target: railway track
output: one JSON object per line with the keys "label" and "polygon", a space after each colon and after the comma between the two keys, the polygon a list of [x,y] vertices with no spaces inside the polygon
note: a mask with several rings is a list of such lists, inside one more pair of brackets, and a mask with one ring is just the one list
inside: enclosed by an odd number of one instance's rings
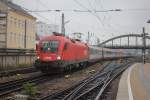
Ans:
{"label": "railway track", "polygon": [[[41,100],[50,100],[56,97],[60,97],[64,96],[68,94],[74,89],[78,86],[80,85],[85,81],[90,78],[96,76],[94,75],[89,76],[91,77],[87,77],[87,78],[76,83],[66,89],[64,89],[53,94],[48,95],[38,99]],[[108,62],[102,65],[103,70],[108,64],[109,66],[110,62],[109,62]]]}
{"label": "railway track", "polygon": [[20,79],[7,82],[4,83],[0,83],[0,98],[4,96],[14,92],[17,91],[21,90],[23,87],[22,88],[23,84],[24,84],[28,82],[29,83],[35,83],[33,84],[37,85],[45,81],[48,81],[58,77],[62,77],[62,75],[56,75],[58,74],[54,75],[50,76],[52,77],[47,77],[46,75],[38,73],[39,74],[35,73],[37,74],[31,77],[25,78]]}
{"label": "railway track", "polygon": [[[80,94],[78,93],[74,93],[78,95],[76,96],[77,97],[71,95],[70,98],[71,98],[75,97],[75,99],[73,100],[80,100],[84,99],[93,100],[101,100],[103,99],[102,94],[111,81],[117,77],[117,76],[121,74],[121,72],[122,72],[127,68],[125,66],[129,66],[127,65],[123,66],[119,66],[119,67],[115,69],[105,73],[100,76],[100,78],[103,78],[98,82],[94,83],[96,84],[91,84],[94,85],[90,87],[89,85],[89,89],[85,88],[88,89],[84,91]],[[120,67],[125,67],[125,68],[118,68]]]}
{"label": "railway track", "polygon": [[47,77],[43,74],[37,74],[39,75],[35,75],[31,77],[27,78],[25,78],[17,80],[11,81],[4,83],[0,84],[0,97],[2,97],[13,92],[21,90],[23,87],[22,88],[23,84],[24,84],[28,82],[30,83],[34,83],[35,85],[38,84],[43,83],[41,82],[47,81],[48,77]]}
{"label": "railway track", "polygon": [[36,67],[30,67],[26,68],[21,68],[10,70],[4,71],[0,71],[0,77],[6,77],[18,74],[24,74],[29,73],[36,72],[38,71],[34,68]]}
{"label": "railway track", "polygon": [[40,99],[41,100],[99,100],[102,96],[102,94],[107,86],[108,86],[110,82],[123,72],[131,63],[116,64],[116,62],[112,62],[111,64],[105,65],[106,66],[103,70],[98,72],[92,76],[87,78],[88,79],[83,80],[78,83],[73,85],[70,87],[66,89],[53,94],[48,96],[46,96]]}

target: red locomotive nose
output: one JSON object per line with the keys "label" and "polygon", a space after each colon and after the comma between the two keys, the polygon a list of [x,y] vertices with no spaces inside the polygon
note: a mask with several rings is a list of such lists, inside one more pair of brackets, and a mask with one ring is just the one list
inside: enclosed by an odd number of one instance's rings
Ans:
{"label": "red locomotive nose", "polygon": [[56,60],[56,59],[55,55],[52,55],[48,56],[44,56],[42,60],[45,61],[52,61]]}
{"label": "red locomotive nose", "polygon": [[46,62],[44,61],[48,62],[46,61],[51,61],[60,60],[62,58],[55,53],[43,53],[40,58],[41,61]]}
{"label": "red locomotive nose", "polygon": [[55,40],[50,40],[48,41],[44,40],[46,41],[42,41],[41,46],[41,50],[40,48],[41,51],[40,56],[41,54],[40,59],[42,62],[54,61],[59,59],[57,58],[59,58],[60,61],[60,57],[58,57],[57,57],[59,45],[59,41]]}

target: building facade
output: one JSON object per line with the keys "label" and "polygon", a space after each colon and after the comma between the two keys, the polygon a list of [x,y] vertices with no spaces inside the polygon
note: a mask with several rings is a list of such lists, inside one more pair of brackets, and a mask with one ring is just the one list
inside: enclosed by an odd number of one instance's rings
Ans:
{"label": "building facade", "polygon": [[28,13],[21,7],[11,2],[6,2],[0,1],[0,48],[5,48],[22,49],[33,49],[35,48],[35,44],[36,22],[36,18],[31,15]]}
{"label": "building facade", "polygon": [[37,21],[37,35],[40,36],[50,35],[54,32],[58,32],[59,30],[59,26],[54,24],[47,24],[43,22],[39,21],[38,23]]}

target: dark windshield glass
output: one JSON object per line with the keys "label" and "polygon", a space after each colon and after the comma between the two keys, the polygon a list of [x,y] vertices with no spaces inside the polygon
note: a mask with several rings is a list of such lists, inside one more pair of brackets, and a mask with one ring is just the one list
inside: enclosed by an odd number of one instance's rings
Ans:
{"label": "dark windshield glass", "polygon": [[43,41],[42,44],[42,51],[46,52],[50,52],[54,53],[58,51],[59,41]]}

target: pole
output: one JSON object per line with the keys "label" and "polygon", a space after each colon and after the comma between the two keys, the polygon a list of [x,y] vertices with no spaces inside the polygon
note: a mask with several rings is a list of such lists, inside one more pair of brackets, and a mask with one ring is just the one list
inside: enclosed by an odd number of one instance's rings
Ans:
{"label": "pole", "polygon": [[128,48],[129,46],[129,35],[128,37]]}
{"label": "pole", "polygon": [[138,44],[137,35],[136,38],[136,47]]}
{"label": "pole", "polygon": [[64,13],[62,13],[62,22],[61,29],[61,33],[65,35],[65,28],[64,17]]}
{"label": "pole", "polygon": [[24,49],[26,49],[26,43],[27,31],[27,24],[26,26],[27,23],[25,19],[25,30],[24,43]]}
{"label": "pole", "polygon": [[97,39],[97,45],[101,44],[100,43],[100,39],[98,37]]}
{"label": "pole", "polygon": [[121,37],[120,39],[120,47],[121,45]]}
{"label": "pole", "polygon": [[143,39],[143,49],[142,50],[143,62],[145,65],[145,53],[146,41],[145,36],[146,36],[145,32],[145,28],[143,26],[143,35],[142,33]]}
{"label": "pole", "polygon": [[90,37],[90,33],[88,32],[87,42],[89,45]]}

